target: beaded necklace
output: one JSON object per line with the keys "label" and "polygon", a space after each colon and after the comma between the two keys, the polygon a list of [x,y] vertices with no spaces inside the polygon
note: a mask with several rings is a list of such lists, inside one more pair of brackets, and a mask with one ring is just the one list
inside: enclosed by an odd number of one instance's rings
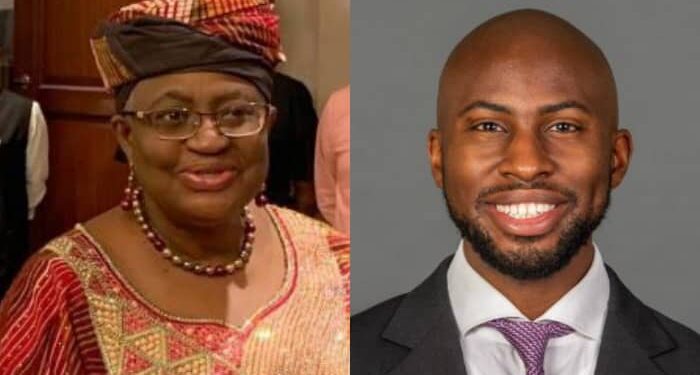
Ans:
{"label": "beaded necklace", "polygon": [[[244,268],[249,261],[252,252],[256,229],[250,209],[246,206],[241,216],[244,224],[244,235],[238,256],[234,261],[228,263],[215,265],[199,262],[180,254],[176,253],[168,247],[163,239],[151,225],[146,216],[142,207],[143,192],[140,187],[134,187],[134,177],[130,174],[127,188],[125,190],[125,198],[121,204],[122,209],[132,212],[140,226],[142,231],[157,252],[163,257],[179,268],[200,275],[204,275],[212,277],[230,275]],[[258,206],[267,205],[267,199],[261,194],[256,197],[255,201]]]}

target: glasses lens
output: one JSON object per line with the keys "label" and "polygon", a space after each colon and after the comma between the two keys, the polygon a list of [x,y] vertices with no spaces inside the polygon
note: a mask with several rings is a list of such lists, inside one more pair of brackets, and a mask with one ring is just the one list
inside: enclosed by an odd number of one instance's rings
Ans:
{"label": "glasses lens", "polygon": [[232,105],[218,112],[219,126],[222,133],[229,136],[248,135],[257,132],[262,128],[266,115],[266,106],[250,103]]}
{"label": "glasses lens", "polygon": [[195,130],[195,121],[193,121],[193,114],[185,108],[182,109],[170,109],[157,111],[150,113],[150,121],[155,128],[159,135],[169,138],[187,137]]}

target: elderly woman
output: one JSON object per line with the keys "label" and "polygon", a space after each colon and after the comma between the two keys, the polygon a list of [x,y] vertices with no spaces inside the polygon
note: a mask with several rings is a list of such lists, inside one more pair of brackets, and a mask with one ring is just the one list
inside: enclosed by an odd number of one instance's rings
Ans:
{"label": "elderly woman", "polygon": [[123,203],[52,241],[28,262],[0,307],[0,373],[63,374],[92,373],[125,374],[347,374],[349,370],[349,242],[324,224],[268,204],[257,194],[262,190],[268,164],[267,135],[276,113],[269,103],[273,68],[280,59],[278,21],[269,0],[163,0],[142,2],[122,8],[105,23],[91,43],[102,78],[115,94],[118,112],[111,120],[119,143],[133,168]]}

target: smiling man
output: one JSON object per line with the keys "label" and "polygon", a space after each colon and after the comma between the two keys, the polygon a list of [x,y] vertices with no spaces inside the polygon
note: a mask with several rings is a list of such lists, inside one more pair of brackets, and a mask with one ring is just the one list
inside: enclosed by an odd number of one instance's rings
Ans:
{"label": "smiling man", "polygon": [[443,192],[450,216],[463,238],[454,256],[446,259],[430,277],[412,292],[388,301],[354,317],[352,324],[352,372],[358,374],[581,375],[606,374],[697,374],[700,369],[700,336],[648,307],[631,294],[604,261],[591,236],[602,220],[609,204],[611,190],[621,184],[629,165],[633,145],[629,131],[618,128],[617,92],[613,75],[604,54],[587,36],[566,21],[545,12],[522,9],[493,18],[472,31],[453,50],[444,67],[439,86],[437,129],[430,131],[428,145],[434,182]]}

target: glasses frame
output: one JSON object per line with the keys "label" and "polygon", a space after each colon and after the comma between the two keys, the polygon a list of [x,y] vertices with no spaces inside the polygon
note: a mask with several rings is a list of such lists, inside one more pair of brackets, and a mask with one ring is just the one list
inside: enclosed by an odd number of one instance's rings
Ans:
{"label": "glasses frame", "polygon": [[155,130],[158,135],[159,139],[166,140],[186,140],[196,135],[200,128],[203,116],[210,116],[214,121],[215,126],[221,135],[231,139],[247,137],[260,133],[269,117],[276,111],[276,107],[269,103],[249,102],[242,103],[243,104],[251,105],[257,107],[264,107],[266,111],[264,118],[255,130],[240,134],[232,135],[226,134],[220,130],[220,116],[223,112],[203,112],[195,111],[185,107],[179,107],[167,109],[144,111],[137,110],[135,111],[122,111],[118,114],[125,116],[132,116],[139,120],[146,122],[155,129],[150,116],[155,113],[171,110],[185,110],[190,113],[198,115],[198,119],[192,132],[186,136],[172,137],[164,136]]}

